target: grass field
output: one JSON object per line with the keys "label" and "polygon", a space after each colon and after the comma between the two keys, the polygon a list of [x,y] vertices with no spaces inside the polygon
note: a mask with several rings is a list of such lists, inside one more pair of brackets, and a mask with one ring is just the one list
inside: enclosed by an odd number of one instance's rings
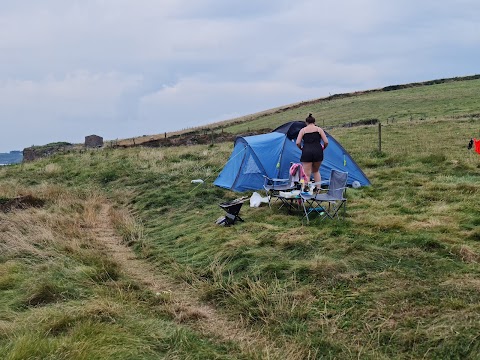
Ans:
{"label": "grass field", "polygon": [[[473,80],[357,96],[307,106],[224,128],[239,133],[248,129],[274,127],[312,112],[328,126],[369,118],[378,118],[382,123],[382,148],[378,149],[378,126],[333,127],[328,130],[350,153],[373,183],[369,188],[349,189],[346,221],[313,221],[306,227],[297,216],[266,206],[250,209],[246,203],[240,213],[245,222],[231,227],[216,226],[214,221],[224,213],[217,204],[243,195],[211,185],[233,150],[231,143],[173,148],[104,149],[63,155],[0,169],[0,204],[19,195],[31,195],[45,201],[45,206],[0,214],[0,351],[6,359],[135,359],[476,359],[480,357],[480,212],[478,205],[480,190],[480,155],[466,148],[470,137],[480,137],[479,105],[475,99],[480,82]],[[95,238],[103,205],[112,204],[111,217],[116,233],[154,272],[171,280],[171,292],[156,293],[133,277],[128,270],[119,266]],[[172,304],[183,288],[201,304],[210,304],[218,315],[242,327],[243,333],[225,338],[214,326],[219,323],[198,315],[179,316]],[[190,184],[192,179],[204,178],[204,185]]]}
{"label": "grass field", "polygon": [[292,120],[304,120],[309,113],[313,113],[319,126],[328,127],[368,119],[377,119],[383,123],[399,121],[410,121],[424,119],[449,119],[462,117],[479,119],[480,113],[480,104],[478,100],[478,93],[480,86],[480,80],[472,80],[468,81],[455,81],[426,86],[413,87],[394,91],[387,91],[369,92],[331,100],[325,100],[313,101],[303,106],[281,111],[270,115],[263,116],[255,120],[230,126],[226,125],[224,130],[236,133],[255,129],[272,128]]}

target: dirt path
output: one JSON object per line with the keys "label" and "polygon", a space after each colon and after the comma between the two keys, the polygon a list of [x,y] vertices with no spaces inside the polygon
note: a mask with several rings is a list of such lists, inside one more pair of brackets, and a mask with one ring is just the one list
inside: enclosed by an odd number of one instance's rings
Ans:
{"label": "dirt path", "polygon": [[[93,235],[100,245],[105,247],[105,249],[126,275],[167,301],[169,309],[178,323],[186,325],[203,334],[207,334],[223,341],[231,341],[237,344],[244,354],[256,355],[263,359],[285,359],[286,353],[291,353],[294,349],[289,346],[289,350],[277,348],[265,337],[242,326],[240,320],[236,322],[228,319],[217,311],[211,306],[201,303],[195,295],[194,289],[185,284],[179,284],[157,272],[154,266],[144,260],[137,258],[134,252],[127,246],[122,244],[122,239],[116,234],[109,215],[110,205],[104,204],[101,209],[95,226],[93,230]],[[297,357],[293,354],[293,358],[287,355],[290,360]]]}

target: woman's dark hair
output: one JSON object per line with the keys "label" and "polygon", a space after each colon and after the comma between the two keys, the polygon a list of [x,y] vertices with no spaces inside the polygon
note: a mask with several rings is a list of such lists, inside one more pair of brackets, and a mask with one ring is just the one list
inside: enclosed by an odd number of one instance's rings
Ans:
{"label": "woman's dark hair", "polygon": [[315,119],[310,112],[308,116],[305,120],[306,122],[310,124],[311,123],[315,123]]}

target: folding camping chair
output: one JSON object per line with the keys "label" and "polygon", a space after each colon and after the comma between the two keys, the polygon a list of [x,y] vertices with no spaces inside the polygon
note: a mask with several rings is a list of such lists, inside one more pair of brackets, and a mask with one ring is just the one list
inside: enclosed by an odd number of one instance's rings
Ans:
{"label": "folding camping chair", "polygon": [[[271,178],[263,174],[264,180],[264,184],[263,186],[266,192],[267,200],[268,198],[269,207],[271,207],[271,201],[270,201],[272,197],[279,198],[279,192],[285,192],[295,190],[298,188],[298,183],[299,179],[297,174],[292,174],[291,169],[294,163],[290,163],[289,176],[288,178]],[[302,164],[297,164],[300,166]]]}
{"label": "folding camping chair", "polygon": [[309,215],[316,212],[322,220],[327,217],[331,219],[339,218],[339,212],[342,208],[343,210],[342,218],[345,219],[346,205],[347,200],[345,196],[345,192],[347,187],[347,183],[348,173],[332,169],[327,192],[314,195],[308,195],[301,193],[302,203],[303,203],[304,217],[309,223]]}
{"label": "folding camping chair", "polygon": [[223,217],[219,218],[216,222],[217,224],[226,226],[233,225],[237,221],[245,221],[238,215],[243,204],[249,197],[242,197],[229,202],[225,202],[218,205],[224,210],[228,213]]}
{"label": "folding camping chair", "polygon": [[271,197],[278,197],[280,192],[295,190],[295,185],[292,181],[292,177],[282,179],[278,178],[270,178],[264,174],[264,184],[263,186],[265,190],[268,201],[269,207],[271,207]]}
{"label": "folding camping chair", "polygon": [[269,178],[268,176],[264,175],[263,174],[264,180],[264,184],[263,186],[267,196],[272,196],[278,194],[278,192],[282,191],[286,191],[294,189],[295,185],[296,184],[292,184],[292,180],[291,177],[282,179],[278,178]]}

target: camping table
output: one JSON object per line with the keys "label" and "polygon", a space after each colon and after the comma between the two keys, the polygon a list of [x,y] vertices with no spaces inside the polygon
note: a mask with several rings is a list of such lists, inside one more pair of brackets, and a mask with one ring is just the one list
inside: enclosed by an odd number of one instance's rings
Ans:
{"label": "camping table", "polygon": [[319,205],[315,207],[311,207],[314,203],[315,198],[316,194],[302,193],[297,194],[293,195],[290,193],[280,193],[283,195],[279,195],[275,196],[283,203],[279,208],[280,209],[285,206],[287,209],[289,214],[296,213],[302,216],[302,223],[305,218],[308,224],[309,222],[309,214],[313,212],[320,214],[324,213],[324,208]]}
{"label": "camping table", "polygon": [[275,197],[279,199],[282,203],[279,208],[280,209],[285,206],[286,207],[289,214],[297,211],[302,210],[302,200],[300,196],[300,193],[284,192],[279,192]]}
{"label": "camping table", "polygon": [[302,218],[302,223],[305,218],[308,224],[310,220],[309,218],[309,214],[314,213],[316,213],[324,217],[328,216],[323,214],[326,214],[325,209],[322,205],[320,205],[316,199],[317,194],[313,194],[311,195],[307,193],[303,193],[299,196],[301,197],[302,211],[303,209]]}

